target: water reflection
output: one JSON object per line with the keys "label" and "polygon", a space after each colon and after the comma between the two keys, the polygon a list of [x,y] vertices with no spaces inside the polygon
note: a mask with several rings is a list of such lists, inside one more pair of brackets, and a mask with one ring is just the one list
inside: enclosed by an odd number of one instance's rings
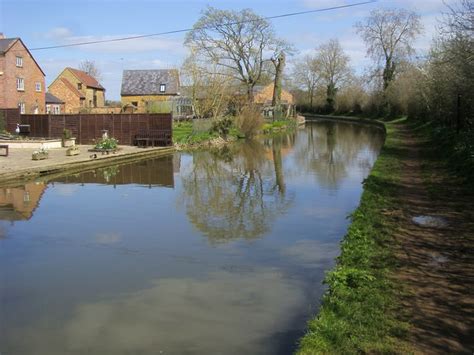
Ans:
{"label": "water reflection", "polygon": [[54,182],[58,182],[70,184],[73,183],[87,184],[92,183],[99,184],[116,185],[137,184],[150,187],[157,186],[174,187],[174,172],[179,171],[179,154],[172,156],[165,156],[157,159],[145,160],[139,162],[117,166],[111,166],[69,176],[54,179]]}
{"label": "water reflection", "polygon": [[[208,151],[201,151],[193,154],[192,164],[185,167],[181,173],[181,180],[183,188],[180,201],[184,206],[189,219],[212,243],[229,241],[240,238],[249,239],[255,239],[267,232],[275,219],[289,208],[293,199],[293,194],[287,193],[285,185],[281,153],[282,145],[277,139],[269,142],[271,149],[258,141],[251,140],[219,149]],[[268,159],[267,150],[270,150],[272,159]]]}
{"label": "water reflection", "polygon": [[225,271],[212,272],[202,279],[184,278],[164,278],[153,281],[150,287],[125,294],[109,299],[78,305],[64,324],[38,328],[36,324],[20,333],[7,330],[9,338],[18,345],[19,352],[31,354],[58,354],[65,350],[80,354],[89,353],[91,349],[100,349],[100,354],[158,354],[162,352],[166,354],[272,354],[277,353],[282,339],[268,339],[275,324],[286,324],[296,312],[300,312],[305,299],[302,285],[299,281],[288,279],[277,270],[266,268],[250,273],[233,273]]}
{"label": "water reflection", "polygon": [[[287,354],[292,352],[323,290],[321,284],[325,271],[332,267],[348,223],[346,216],[357,206],[362,189],[361,184],[377,154],[381,134],[368,128],[341,124],[321,124],[317,123],[290,135],[282,135],[256,142],[242,142],[227,148],[166,157],[87,172],[54,180],[49,184],[29,184],[13,189],[0,189],[0,205],[7,213],[0,216],[6,223],[0,225],[0,352],[8,354],[154,354],[158,353],[193,354]],[[17,224],[9,220],[23,220]]]}
{"label": "water reflection", "polygon": [[29,220],[32,216],[46,188],[45,184],[40,182],[36,183],[32,182],[18,187],[14,187],[0,188],[0,220],[11,221]]}
{"label": "water reflection", "polygon": [[337,189],[340,184],[354,165],[364,170],[365,176],[370,169],[376,157],[374,153],[378,151],[383,143],[383,135],[378,128],[348,123],[340,123],[325,121],[320,122],[308,125],[307,129],[299,132],[300,138],[295,147],[295,158],[300,168],[307,172],[313,172],[321,185],[331,188]]}

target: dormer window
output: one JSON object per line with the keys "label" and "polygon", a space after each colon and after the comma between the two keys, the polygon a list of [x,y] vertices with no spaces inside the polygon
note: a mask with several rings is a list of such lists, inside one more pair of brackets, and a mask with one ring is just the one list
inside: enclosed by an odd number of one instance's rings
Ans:
{"label": "dormer window", "polygon": [[160,84],[160,93],[164,93],[166,90],[166,84]]}
{"label": "dormer window", "polygon": [[78,83],[77,85],[77,89],[80,90],[82,90],[82,83]]}
{"label": "dormer window", "polygon": [[23,67],[23,58],[20,56],[16,56],[16,66],[19,67]]}

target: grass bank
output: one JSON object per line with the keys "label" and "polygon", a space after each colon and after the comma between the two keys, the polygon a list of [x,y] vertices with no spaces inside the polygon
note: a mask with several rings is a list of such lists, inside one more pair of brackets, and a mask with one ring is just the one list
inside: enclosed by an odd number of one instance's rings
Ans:
{"label": "grass bank", "polygon": [[392,237],[395,227],[387,212],[397,204],[397,187],[401,174],[400,151],[399,147],[401,142],[396,126],[393,122],[387,124],[387,137],[380,154],[369,176],[364,182],[364,189],[359,207],[354,211],[351,217],[352,222],[341,244],[341,253],[337,260],[337,266],[326,275],[325,282],[328,288],[317,316],[309,322],[307,334],[301,339],[298,354],[352,353],[395,352],[405,347],[401,340],[408,326],[397,319],[398,310],[396,289],[389,275],[395,266]]}

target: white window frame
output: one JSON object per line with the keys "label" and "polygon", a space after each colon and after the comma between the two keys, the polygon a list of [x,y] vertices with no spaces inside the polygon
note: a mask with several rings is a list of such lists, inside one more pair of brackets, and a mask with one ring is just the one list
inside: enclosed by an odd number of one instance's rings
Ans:
{"label": "white window frame", "polygon": [[35,90],[36,92],[40,92],[42,91],[42,87],[41,82],[36,82],[35,85]]}
{"label": "white window frame", "polygon": [[16,67],[23,67],[23,57],[19,56],[16,56]]}
{"label": "white window frame", "polygon": [[166,84],[160,84],[160,91],[159,89],[160,93],[164,93],[166,90]]}
{"label": "white window frame", "polygon": [[25,90],[24,79],[25,78],[17,77],[16,79],[17,87],[17,91],[23,91]]}
{"label": "white window frame", "polygon": [[58,114],[62,113],[60,111],[60,105],[53,105],[53,114]]}
{"label": "white window frame", "polygon": [[20,114],[25,114],[26,112],[26,106],[24,102],[20,102],[18,105],[18,106],[20,109]]}
{"label": "white window frame", "polygon": [[50,104],[46,104],[46,108],[45,106],[46,110],[46,114],[50,114],[51,112],[51,105]]}

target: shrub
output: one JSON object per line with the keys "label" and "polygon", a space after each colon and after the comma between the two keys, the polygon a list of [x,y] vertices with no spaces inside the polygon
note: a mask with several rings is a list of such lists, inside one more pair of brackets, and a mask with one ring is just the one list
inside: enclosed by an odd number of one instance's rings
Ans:
{"label": "shrub", "polygon": [[235,125],[246,138],[249,138],[256,135],[262,127],[264,122],[260,111],[257,107],[253,106],[245,106],[240,112],[237,116],[235,120]]}
{"label": "shrub", "polygon": [[226,138],[232,126],[232,119],[229,117],[224,117],[213,120],[210,129],[210,133],[216,133],[220,136],[224,138]]}

